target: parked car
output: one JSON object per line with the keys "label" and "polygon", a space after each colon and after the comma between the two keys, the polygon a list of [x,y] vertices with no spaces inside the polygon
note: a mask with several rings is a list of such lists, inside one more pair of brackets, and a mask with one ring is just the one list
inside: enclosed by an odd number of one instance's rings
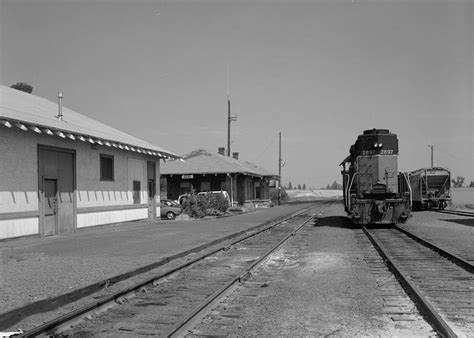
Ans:
{"label": "parked car", "polygon": [[165,218],[170,220],[175,219],[176,216],[181,214],[182,212],[182,207],[176,202],[171,200],[163,199],[160,204],[161,216],[161,218]]}

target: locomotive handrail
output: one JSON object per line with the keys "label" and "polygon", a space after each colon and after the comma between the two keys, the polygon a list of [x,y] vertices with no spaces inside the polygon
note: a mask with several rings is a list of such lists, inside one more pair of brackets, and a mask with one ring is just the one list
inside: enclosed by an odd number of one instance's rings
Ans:
{"label": "locomotive handrail", "polygon": [[[349,180],[349,176],[350,177],[349,173],[347,173],[341,172],[343,173],[343,177],[348,177],[347,178],[346,181],[348,184]],[[346,206],[347,204],[347,191],[345,191],[345,195],[344,197]],[[343,184],[344,182],[344,178],[343,179]],[[345,190],[347,190],[346,188]]]}
{"label": "locomotive handrail", "polygon": [[355,176],[359,174],[360,173],[354,173],[354,175],[353,175],[350,183],[348,187],[348,189],[346,193],[346,195],[348,198],[348,203],[347,201],[348,207],[348,211],[350,208],[350,201],[349,194],[354,180]]}

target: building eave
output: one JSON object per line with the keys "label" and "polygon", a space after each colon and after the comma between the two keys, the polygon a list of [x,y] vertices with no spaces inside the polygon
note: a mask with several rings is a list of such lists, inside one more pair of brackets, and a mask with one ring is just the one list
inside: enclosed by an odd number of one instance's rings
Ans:
{"label": "building eave", "polygon": [[4,116],[0,116],[0,127],[15,129],[25,132],[31,132],[39,134],[44,134],[63,139],[68,139],[72,141],[79,141],[112,148],[117,148],[126,151],[133,152],[160,158],[164,160],[171,159],[181,160],[183,158],[176,154],[167,151],[154,149],[150,147],[145,147],[131,143],[120,142],[113,138],[106,138],[100,137],[87,133],[79,133],[71,129],[54,127],[39,123],[31,123],[31,122]]}

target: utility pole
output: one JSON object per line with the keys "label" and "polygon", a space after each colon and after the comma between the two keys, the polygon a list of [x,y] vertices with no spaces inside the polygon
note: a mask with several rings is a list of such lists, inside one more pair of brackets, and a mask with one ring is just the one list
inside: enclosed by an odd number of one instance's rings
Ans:
{"label": "utility pole", "polygon": [[279,132],[279,155],[278,166],[279,170],[278,175],[279,175],[278,184],[278,205],[282,204],[281,203],[281,170],[282,166],[281,151],[281,132]]}
{"label": "utility pole", "polygon": [[434,146],[432,145],[428,145],[428,146],[431,150],[431,168],[433,168],[433,152]]}
{"label": "utility pole", "polygon": [[231,122],[230,107],[230,98],[228,98],[228,129],[227,136],[228,134],[227,141],[227,156],[230,156],[230,132]]}
{"label": "utility pole", "polygon": [[227,68],[227,85],[228,105],[228,130],[227,135],[228,133],[227,142],[227,156],[231,157],[231,151],[230,147],[231,139],[230,133],[231,127],[231,122],[233,121],[237,121],[237,116],[231,116],[230,105],[229,83],[229,65]]}

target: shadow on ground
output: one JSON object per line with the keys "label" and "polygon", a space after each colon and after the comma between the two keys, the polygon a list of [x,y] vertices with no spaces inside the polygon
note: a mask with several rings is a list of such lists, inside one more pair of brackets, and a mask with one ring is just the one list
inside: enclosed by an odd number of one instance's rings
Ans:
{"label": "shadow on ground", "polygon": [[[345,216],[329,216],[327,217],[317,218],[317,222],[313,223],[315,227],[319,227],[323,226],[330,227],[346,228],[351,229],[361,229],[364,225],[357,224],[353,224],[350,218]],[[387,228],[385,229],[394,228],[394,224],[368,224],[364,226],[368,229],[374,228],[379,229]]]}
{"label": "shadow on ground", "polygon": [[474,227],[474,218],[469,218],[471,219],[442,219],[442,221],[452,222],[455,223],[468,226]]}
{"label": "shadow on ground", "polygon": [[317,222],[315,222],[314,226],[319,227],[325,226],[328,227],[349,228],[350,229],[359,229],[362,227],[359,225],[353,224],[351,220],[348,217],[344,216],[327,216],[329,217],[325,217],[317,218]]}

